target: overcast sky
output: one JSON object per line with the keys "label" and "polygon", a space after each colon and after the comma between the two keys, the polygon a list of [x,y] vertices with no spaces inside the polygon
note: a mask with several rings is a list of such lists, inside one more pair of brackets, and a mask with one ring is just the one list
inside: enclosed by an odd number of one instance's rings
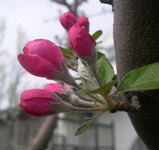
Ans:
{"label": "overcast sky", "polygon": [[[20,28],[26,33],[27,37],[31,40],[37,38],[44,38],[49,39],[53,41],[53,37],[56,35],[63,36],[65,32],[58,20],[59,10],[58,12],[59,8],[62,12],[66,12],[68,10],[63,7],[55,3],[53,3],[48,0],[2,0],[4,1],[0,1],[0,18],[2,18],[6,19],[7,23],[7,31],[5,37],[4,48],[7,49],[12,50],[12,53],[14,53],[15,45],[16,33],[18,29],[19,28]],[[111,11],[111,7],[102,4],[97,0],[89,0],[89,3],[85,3],[81,6],[79,10],[80,12],[84,11],[89,18],[90,22],[90,32],[92,33],[97,30],[100,29],[104,30],[104,35],[108,34],[108,33],[112,32],[112,25],[113,19]],[[98,16],[97,14],[103,10],[101,9],[105,9],[109,13],[100,13]]]}

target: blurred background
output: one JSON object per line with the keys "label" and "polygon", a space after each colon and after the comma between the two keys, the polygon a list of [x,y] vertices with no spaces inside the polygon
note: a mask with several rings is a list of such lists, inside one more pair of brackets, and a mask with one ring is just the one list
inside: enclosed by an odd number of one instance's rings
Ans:
{"label": "blurred background", "polygon": [[[29,116],[20,110],[18,106],[20,93],[25,89],[42,87],[51,81],[33,76],[25,71],[19,64],[17,60],[17,54],[21,52],[25,43],[31,40],[41,38],[50,40],[55,43],[64,47],[68,45],[67,36],[67,32],[64,30],[59,21],[59,17],[63,12],[72,11],[78,16],[84,15],[88,17],[90,22],[90,33],[92,34],[99,29],[103,31],[103,34],[98,41],[100,44],[96,47],[105,54],[111,62],[115,70],[115,63],[113,37],[113,14],[112,7],[109,5],[102,4],[97,0],[37,0],[6,0],[4,1],[0,1],[0,90],[0,150],[41,150],[45,149],[50,150],[146,150],[146,148],[138,137],[132,126],[126,113],[122,112],[111,114],[108,112],[99,117],[88,131],[82,135],[75,137],[74,134],[75,129],[79,126],[82,121],[88,114],[66,114],[68,115],[61,114],[55,117],[38,118]],[[43,148],[36,149],[34,146],[38,143],[43,144]],[[40,142],[40,137],[44,139]]]}

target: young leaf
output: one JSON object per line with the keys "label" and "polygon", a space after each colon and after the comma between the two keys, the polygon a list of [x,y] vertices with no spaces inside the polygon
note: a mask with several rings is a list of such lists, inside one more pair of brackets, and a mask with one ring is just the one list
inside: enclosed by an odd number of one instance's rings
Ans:
{"label": "young leaf", "polygon": [[79,58],[78,60],[78,72],[80,76],[82,83],[83,90],[84,89],[93,90],[99,87],[97,82],[92,75],[88,69],[86,65],[85,66]]}
{"label": "young leaf", "polygon": [[89,121],[91,121],[94,116],[93,116],[89,118],[85,118],[84,121],[84,122]]}
{"label": "young leaf", "polygon": [[118,86],[117,91],[121,92],[130,91],[139,91],[148,90],[159,89],[159,62],[155,63],[154,63],[140,67],[129,72],[125,75],[121,81],[120,85]]}
{"label": "young leaf", "polygon": [[105,84],[112,80],[112,79],[114,75],[114,71],[109,61],[103,53],[98,52],[97,55],[97,72],[99,76],[103,83],[104,84]]}
{"label": "young leaf", "polygon": [[113,86],[113,85],[117,82],[113,80],[109,82],[103,86],[97,89],[90,91],[89,91],[85,93],[94,94],[99,94],[97,93],[102,94],[103,94],[107,95],[111,90]]}
{"label": "young leaf", "polygon": [[95,40],[97,40],[102,34],[103,33],[102,30],[100,30],[96,31],[94,34],[93,32],[92,38]]}
{"label": "young leaf", "polygon": [[61,50],[63,54],[64,54],[68,55],[73,56],[73,54],[72,50],[61,47],[60,48]]}
{"label": "young leaf", "polygon": [[81,134],[85,132],[90,126],[92,122],[92,121],[88,119],[84,121],[80,127],[76,130],[75,135],[76,136]]}

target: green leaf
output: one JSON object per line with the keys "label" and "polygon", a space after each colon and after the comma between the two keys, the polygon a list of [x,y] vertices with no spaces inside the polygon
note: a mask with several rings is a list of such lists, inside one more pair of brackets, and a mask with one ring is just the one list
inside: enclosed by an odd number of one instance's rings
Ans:
{"label": "green leaf", "polygon": [[62,53],[68,55],[73,56],[73,53],[71,49],[67,49],[62,47],[59,48],[62,50]]}
{"label": "green leaf", "polygon": [[81,134],[85,132],[91,125],[92,121],[90,119],[86,119],[78,129],[76,130],[75,135],[76,136]]}
{"label": "green leaf", "polygon": [[117,82],[113,80],[103,86],[97,89],[91,91],[87,91],[86,93],[93,94],[98,94],[98,93],[106,95],[110,92],[113,86],[113,85]]}
{"label": "green leaf", "polygon": [[103,53],[99,52],[97,54],[97,72],[99,76],[103,83],[104,84],[109,83],[107,82],[111,81],[114,76],[114,71],[109,61]]}
{"label": "green leaf", "polygon": [[92,37],[95,41],[96,40],[103,34],[102,30],[100,30],[96,31],[95,33],[93,33]]}
{"label": "green leaf", "polygon": [[159,89],[159,62],[155,63],[154,63],[140,67],[129,72],[125,75],[121,81],[120,85],[118,86],[117,91],[121,92],[130,91],[139,91],[148,90]]}
{"label": "green leaf", "polygon": [[92,119],[92,117],[88,118],[86,118],[85,117],[84,122],[91,121]]}

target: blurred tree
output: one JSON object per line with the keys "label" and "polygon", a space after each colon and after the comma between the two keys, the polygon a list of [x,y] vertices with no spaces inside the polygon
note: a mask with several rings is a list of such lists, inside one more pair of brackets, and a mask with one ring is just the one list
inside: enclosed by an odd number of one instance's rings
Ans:
{"label": "blurred tree", "polygon": [[56,126],[57,121],[57,117],[55,116],[50,116],[46,118],[45,118],[40,128],[35,137],[31,142],[30,144],[27,148],[27,150],[43,150],[47,148],[48,146],[48,144],[53,135],[53,132]]}
{"label": "blurred tree", "polygon": [[73,0],[73,1],[71,4],[69,0],[49,0],[56,3],[57,3],[61,5],[64,5],[68,10],[69,11],[76,15],[77,17],[78,15],[78,9],[80,5],[84,2],[87,2],[89,0]]}
{"label": "blurred tree", "polygon": [[[20,84],[20,81],[24,73],[22,69],[20,69],[20,66],[16,60],[17,60],[17,55],[21,50],[22,47],[26,41],[26,37],[24,32],[22,30],[18,29],[17,36],[17,53],[13,56],[8,53],[8,51],[2,50],[0,56],[0,67],[2,74],[1,72],[0,79],[0,88],[2,89],[0,92],[0,103],[1,105],[0,110],[2,113],[5,109],[5,113],[2,114],[4,115],[0,115],[0,119],[1,119],[6,122],[9,120],[15,119],[17,116],[20,110],[17,106],[18,106],[19,96],[18,88]],[[4,34],[5,36],[5,33],[3,29]]]}
{"label": "blurred tree", "polygon": [[1,47],[4,37],[4,36],[6,25],[6,20],[2,18],[0,18],[0,45]]}

